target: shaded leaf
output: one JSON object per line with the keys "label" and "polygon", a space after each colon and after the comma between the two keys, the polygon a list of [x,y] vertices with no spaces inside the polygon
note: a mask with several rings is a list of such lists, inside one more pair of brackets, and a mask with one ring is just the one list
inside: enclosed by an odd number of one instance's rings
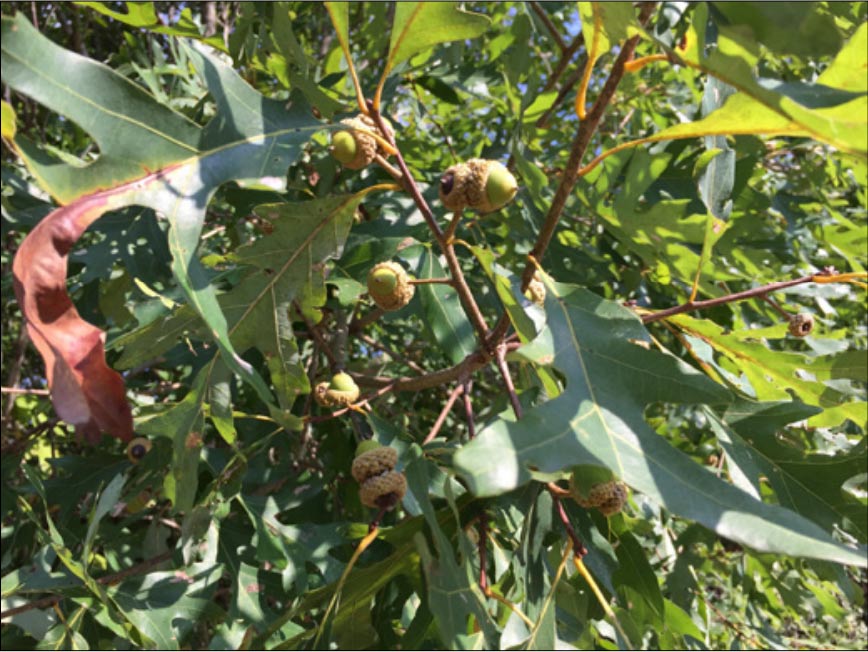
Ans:
{"label": "shaded leaf", "polygon": [[497,495],[530,481],[533,472],[549,475],[583,463],[611,468],[623,481],[661,503],[675,514],[696,520],[725,537],[757,549],[860,565],[867,564],[864,554],[842,546],[818,526],[791,511],[763,503],[709,473],[649,428],[643,418],[643,406],[653,401],[725,404],[732,400],[728,392],[678,360],[632,343],[647,341],[647,334],[636,316],[618,304],[608,302],[571,285],[550,286],[546,309],[556,347],[555,364],[567,376],[567,387],[563,395],[528,411],[520,422],[495,422],[455,454],[454,464],[476,495]]}

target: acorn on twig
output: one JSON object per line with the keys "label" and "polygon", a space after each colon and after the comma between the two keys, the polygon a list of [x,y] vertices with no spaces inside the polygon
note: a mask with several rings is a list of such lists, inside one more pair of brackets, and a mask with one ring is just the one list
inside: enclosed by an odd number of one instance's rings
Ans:
{"label": "acorn on twig", "polygon": [[351,376],[344,372],[339,372],[333,376],[330,382],[321,382],[315,387],[314,394],[314,398],[317,403],[324,407],[345,407],[353,403],[358,400],[360,393],[359,388]]}
{"label": "acorn on twig", "polygon": [[371,508],[392,509],[401,501],[406,492],[407,484],[403,473],[394,471],[397,461],[397,451],[390,447],[385,447],[372,440],[365,440],[358,445],[352,466],[351,471],[354,478],[360,485],[359,493],[362,504]]}
{"label": "acorn on twig", "polygon": [[[386,157],[389,153],[385,151],[375,138],[370,135],[371,132],[382,135],[373,119],[363,114],[359,114],[355,117],[343,119],[340,123],[350,128],[333,133],[331,151],[334,157],[345,167],[352,169],[361,169],[370,164],[378,153]],[[387,120],[383,119],[390,136],[394,133]]]}
{"label": "acorn on twig", "polygon": [[795,337],[801,338],[806,336],[811,333],[814,327],[814,319],[812,315],[808,313],[799,313],[794,315],[790,318],[788,327],[789,333]]}
{"label": "acorn on twig", "polygon": [[506,167],[496,161],[481,159],[471,159],[465,162],[454,165],[447,169],[440,179],[439,197],[444,206],[451,211],[459,211],[466,207],[484,213],[495,211],[511,201],[516,194],[518,186],[515,178]]}
{"label": "acorn on twig", "polygon": [[367,285],[370,296],[379,307],[387,311],[395,311],[407,305],[413,297],[415,289],[406,271],[398,263],[387,261],[375,265],[370,271],[367,278]]}

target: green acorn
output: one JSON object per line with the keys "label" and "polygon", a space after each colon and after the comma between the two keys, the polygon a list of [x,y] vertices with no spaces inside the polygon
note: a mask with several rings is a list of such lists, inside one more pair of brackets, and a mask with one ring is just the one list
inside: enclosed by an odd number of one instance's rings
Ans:
{"label": "green acorn", "polygon": [[384,310],[389,311],[399,310],[408,304],[414,295],[415,289],[403,267],[397,263],[389,261],[378,264],[371,269],[367,278],[368,293],[377,305]]}
{"label": "green acorn", "polygon": [[321,382],[315,387],[314,394],[314,398],[317,403],[324,407],[345,407],[353,403],[358,400],[360,393],[359,387],[350,375],[344,372],[339,372],[333,376],[330,382]]}
{"label": "green acorn", "polygon": [[518,189],[516,180],[506,167],[496,161],[481,159],[471,159],[465,162],[454,165],[447,169],[441,178],[439,192],[440,200],[446,208],[452,211],[459,211],[466,207],[482,213],[488,213],[499,209],[512,200]]}
{"label": "green acorn", "polygon": [[[382,135],[373,119],[363,114],[353,117],[342,120],[341,124],[346,126],[350,129],[333,132],[331,151],[333,156],[345,167],[352,169],[361,169],[370,164],[378,153],[384,156],[389,155],[370,134],[371,132]],[[394,134],[391,126],[384,118],[384,123],[389,135]]]}

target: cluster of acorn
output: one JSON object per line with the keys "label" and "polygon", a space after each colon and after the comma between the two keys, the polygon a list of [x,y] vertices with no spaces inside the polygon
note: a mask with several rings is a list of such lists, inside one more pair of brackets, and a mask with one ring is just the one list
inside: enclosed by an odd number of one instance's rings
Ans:
{"label": "cluster of acorn", "polygon": [[394,508],[404,497],[407,487],[406,479],[403,473],[395,470],[397,462],[397,452],[394,448],[383,446],[372,440],[364,440],[358,445],[351,469],[352,476],[360,485],[359,494],[362,504],[368,507],[388,510]]}
{"label": "cluster of acorn", "polygon": [[[449,167],[440,177],[439,199],[448,210],[458,213],[467,208],[483,214],[498,210],[512,200],[517,191],[517,181],[507,168],[497,161],[481,159],[472,159]],[[351,474],[360,484],[361,502],[370,507],[391,508],[401,500],[407,488],[403,474],[394,471],[398,454],[393,450],[366,439],[358,446]],[[388,158],[389,152],[381,141],[392,141],[394,131],[388,121],[382,120],[388,133],[383,133],[371,117],[361,114],[341,121],[343,128],[332,135],[331,153],[345,167],[356,170],[363,168],[377,160]],[[402,266],[392,260],[375,265],[368,274],[367,283],[369,296],[379,308],[385,311],[400,310],[412,300],[415,289],[413,282]],[[359,398],[359,388],[347,373],[338,373],[328,382],[319,383],[314,390],[314,398],[321,405],[328,407],[346,407]],[[535,277],[527,291],[528,298],[541,305],[545,296],[545,288],[539,277]]]}
{"label": "cluster of acorn", "polygon": [[[374,508],[391,509],[395,507],[404,496],[407,486],[403,473],[394,470],[397,462],[397,451],[390,447],[385,447],[372,440],[364,440],[357,448],[351,471],[352,475],[360,486],[360,498],[363,505]],[[356,402],[360,394],[359,388],[351,376],[344,372],[338,372],[332,376],[331,380],[319,383],[315,388],[313,395],[316,402],[323,407],[346,407]]]}
{"label": "cluster of acorn", "polygon": [[[498,210],[512,200],[518,189],[516,179],[507,168],[497,161],[482,159],[471,159],[449,167],[441,176],[439,188],[439,198],[446,208],[457,213],[467,208],[483,214]],[[390,155],[377,138],[390,140],[394,133],[389,121],[382,120],[389,134],[382,133],[370,116],[360,115],[342,120],[340,124],[348,128],[334,132],[332,136],[331,152],[340,163],[349,169],[360,169],[374,162],[378,156],[386,158]],[[386,311],[399,310],[408,304],[414,295],[414,286],[407,272],[397,262],[381,262],[371,269],[367,281],[369,295],[378,307]],[[526,293],[527,298],[540,305],[545,301],[545,287],[537,274],[530,284]]]}

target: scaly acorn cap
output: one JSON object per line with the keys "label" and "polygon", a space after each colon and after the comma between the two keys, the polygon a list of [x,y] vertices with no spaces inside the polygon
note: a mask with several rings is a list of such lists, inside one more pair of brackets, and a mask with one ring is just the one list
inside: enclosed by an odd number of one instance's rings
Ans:
{"label": "scaly acorn cap", "polygon": [[409,276],[400,264],[390,261],[376,264],[370,271],[367,280],[368,291],[371,297],[380,308],[387,311],[395,311],[407,305],[413,297],[415,290],[414,285],[410,283]]}
{"label": "scaly acorn cap", "polygon": [[152,448],[152,444],[150,440],[144,437],[136,437],[129,442],[126,449],[126,453],[129,460],[134,464],[138,464],[151,449]]}
{"label": "scaly acorn cap", "polygon": [[342,371],[332,377],[331,382],[322,382],[316,385],[314,392],[314,400],[320,405],[324,407],[345,407],[353,403],[358,400],[360,393],[359,389],[352,377]]}
{"label": "scaly acorn cap", "polygon": [[[377,153],[388,156],[376,140],[367,132],[373,132],[382,135],[373,119],[363,114],[342,120],[341,124],[346,125],[350,129],[336,132],[332,136],[332,153],[343,166],[352,169],[362,169],[371,163]],[[390,124],[384,118],[384,123],[390,136],[393,132]]]}
{"label": "scaly acorn cap", "polygon": [[612,481],[595,485],[591,488],[587,501],[593,504],[607,517],[620,512],[627,499],[627,492],[626,485],[620,481],[612,480]]}
{"label": "scaly acorn cap", "polygon": [[360,499],[363,505],[373,508],[385,507],[391,509],[400,502],[406,493],[407,483],[403,473],[393,471],[389,471],[383,474],[370,478],[362,484],[359,491]]}
{"label": "scaly acorn cap", "polygon": [[505,166],[496,161],[481,159],[471,159],[467,161],[451,166],[441,177],[439,192],[440,200],[446,208],[452,211],[459,211],[466,207],[484,213],[492,212],[502,207],[514,197],[517,191],[517,183],[514,177]]}
{"label": "scaly acorn cap", "polygon": [[351,469],[351,473],[354,479],[361,484],[374,477],[393,470],[396,466],[398,457],[396,449],[386,446],[379,446],[354,457]]}
{"label": "scaly acorn cap", "polygon": [[799,313],[791,317],[790,320],[788,329],[790,334],[799,338],[805,337],[812,332],[814,325],[814,319],[812,315],[807,313]]}

